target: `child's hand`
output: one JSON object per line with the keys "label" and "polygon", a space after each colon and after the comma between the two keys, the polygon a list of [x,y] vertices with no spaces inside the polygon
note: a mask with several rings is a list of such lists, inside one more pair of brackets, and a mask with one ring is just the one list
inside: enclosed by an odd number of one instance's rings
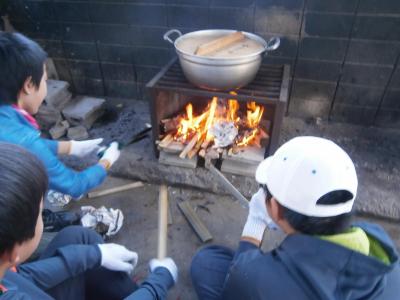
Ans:
{"label": "child's hand", "polygon": [[87,140],[83,141],[79,141],[71,140],[70,143],[70,148],[69,155],[74,155],[79,157],[83,157],[91,153],[96,151],[97,152],[100,148],[100,144],[102,143],[103,139],[104,138],[99,138],[97,139]]}

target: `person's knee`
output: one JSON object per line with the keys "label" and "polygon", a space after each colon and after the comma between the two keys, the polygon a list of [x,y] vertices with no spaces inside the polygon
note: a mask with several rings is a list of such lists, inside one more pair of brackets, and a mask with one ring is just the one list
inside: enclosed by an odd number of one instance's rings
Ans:
{"label": "person's knee", "polygon": [[219,257],[221,252],[226,252],[228,255],[228,251],[230,252],[232,251],[227,248],[213,245],[212,246],[208,246],[201,249],[195,254],[192,260],[190,273],[193,281],[196,281],[197,278],[200,278],[204,276],[204,270],[208,265],[213,264],[213,261]]}
{"label": "person's knee", "polygon": [[98,233],[91,229],[80,226],[68,226],[61,230],[59,234],[62,234],[63,236],[67,236],[71,239],[77,244],[95,244],[104,243],[104,241],[100,235]]}

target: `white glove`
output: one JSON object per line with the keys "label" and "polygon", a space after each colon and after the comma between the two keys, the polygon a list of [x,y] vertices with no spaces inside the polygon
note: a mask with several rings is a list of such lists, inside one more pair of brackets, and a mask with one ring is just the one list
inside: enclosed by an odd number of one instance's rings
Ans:
{"label": "white glove", "polygon": [[79,157],[83,157],[90,153],[95,152],[93,151],[98,151],[100,148],[99,144],[103,142],[103,138],[98,138],[100,139],[94,139],[90,140],[80,141],[71,140],[70,143],[70,151],[69,155],[74,155]]}
{"label": "white glove", "polygon": [[163,267],[167,269],[171,275],[176,285],[178,278],[178,269],[175,263],[172,259],[168,257],[169,258],[159,259],[154,259],[150,260],[149,265],[151,272],[153,272],[156,268],[161,267]]}
{"label": "white glove", "polygon": [[255,239],[261,242],[265,230],[267,226],[271,229],[276,229],[277,227],[268,214],[266,207],[266,196],[264,190],[261,188],[253,195],[249,204],[249,212],[247,220],[243,230],[242,236],[250,237]]}
{"label": "white glove", "polygon": [[101,266],[102,266],[110,270],[117,271],[121,271],[131,273],[134,269],[137,264],[138,260],[138,254],[135,252],[129,250],[124,246],[112,243],[108,243],[106,244],[98,244],[101,254]]}
{"label": "white glove", "polygon": [[101,160],[105,160],[109,162],[110,163],[110,167],[117,161],[120,155],[120,151],[118,148],[118,143],[113,141],[105,151],[103,155],[100,159]]}

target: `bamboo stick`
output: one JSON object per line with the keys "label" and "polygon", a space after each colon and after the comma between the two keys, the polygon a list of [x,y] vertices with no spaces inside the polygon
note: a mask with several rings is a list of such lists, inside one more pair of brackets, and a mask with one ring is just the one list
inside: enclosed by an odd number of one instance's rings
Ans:
{"label": "bamboo stick", "polygon": [[158,259],[165,259],[167,252],[167,245],[168,213],[168,191],[166,185],[161,185],[159,193],[159,199],[158,222],[158,248],[157,255]]}

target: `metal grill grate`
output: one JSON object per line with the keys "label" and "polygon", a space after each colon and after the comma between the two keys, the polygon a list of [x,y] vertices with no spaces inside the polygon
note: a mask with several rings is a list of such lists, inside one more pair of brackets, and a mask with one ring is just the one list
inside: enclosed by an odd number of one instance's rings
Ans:
{"label": "metal grill grate", "polygon": [[[248,98],[251,97],[255,98],[254,100],[265,102],[279,101],[281,91],[285,68],[283,65],[262,65],[258,72],[256,77],[250,84],[235,91],[238,98],[244,97]],[[178,61],[174,60],[167,65],[147,86],[151,88],[156,88],[168,91],[179,92],[184,92],[188,94],[203,96],[208,96],[212,95],[224,98],[230,97],[228,92],[202,90],[188,82],[183,73]]]}

